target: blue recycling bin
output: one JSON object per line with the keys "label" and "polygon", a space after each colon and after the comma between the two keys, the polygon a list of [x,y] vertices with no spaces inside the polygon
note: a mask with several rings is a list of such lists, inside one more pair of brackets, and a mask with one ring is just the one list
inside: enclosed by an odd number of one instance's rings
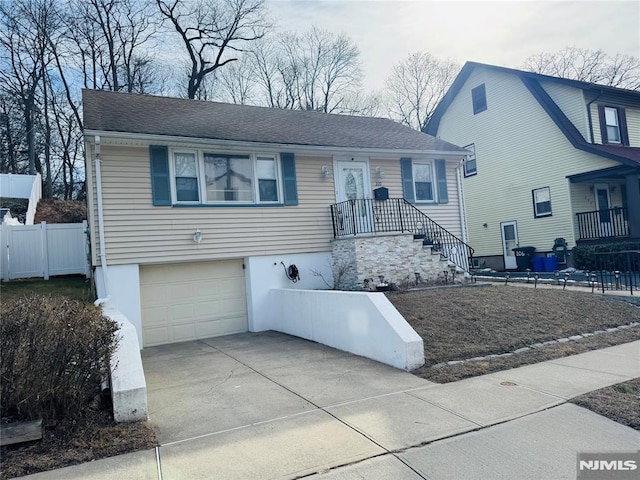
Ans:
{"label": "blue recycling bin", "polygon": [[545,271],[544,258],[542,257],[535,257],[532,259],[533,267],[533,271],[536,272],[543,272]]}
{"label": "blue recycling bin", "polygon": [[543,259],[544,261],[544,271],[547,272],[554,272],[556,271],[558,267],[557,262],[558,259],[554,256],[555,257],[547,257]]}

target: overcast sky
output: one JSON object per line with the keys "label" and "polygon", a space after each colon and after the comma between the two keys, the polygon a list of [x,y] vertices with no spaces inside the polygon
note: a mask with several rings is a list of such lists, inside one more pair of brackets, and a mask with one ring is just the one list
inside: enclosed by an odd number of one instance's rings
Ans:
{"label": "overcast sky", "polygon": [[392,65],[417,49],[441,58],[451,58],[461,65],[467,60],[516,68],[529,56],[536,53],[557,51],[567,46],[602,50],[611,55],[618,53],[640,56],[640,0],[606,1],[568,1],[564,0],[544,1],[521,0],[499,1],[460,1],[340,0],[266,0],[277,25],[284,30],[305,31],[313,24],[336,33],[346,33],[356,42],[360,50],[365,74],[365,88],[380,89]]}

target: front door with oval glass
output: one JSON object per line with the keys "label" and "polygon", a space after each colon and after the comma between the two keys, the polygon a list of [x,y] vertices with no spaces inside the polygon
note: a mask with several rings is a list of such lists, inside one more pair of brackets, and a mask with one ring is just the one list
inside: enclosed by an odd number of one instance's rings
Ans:
{"label": "front door with oval glass", "polygon": [[339,161],[337,165],[336,194],[337,202],[341,205],[339,210],[338,227],[342,234],[373,233],[374,229],[371,201],[371,190],[368,166],[367,161]]}

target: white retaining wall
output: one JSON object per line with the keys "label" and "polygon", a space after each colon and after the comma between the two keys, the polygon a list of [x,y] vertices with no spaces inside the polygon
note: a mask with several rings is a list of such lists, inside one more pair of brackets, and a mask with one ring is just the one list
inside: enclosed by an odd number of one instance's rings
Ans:
{"label": "white retaining wall", "polygon": [[270,328],[278,331],[321,343],[345,351],[366,357],[405,370],[412,370],[424,364],[424,348],[422,339],[382,293],[273,289],[269,293]]}
{"label": "white retaining wall", "polygon": [[[268,299],[270,289],[278,288],[306,289],[310,290],[331,288],[333,281],[331,266],[332,261],[330,251],[320,253],[298,254],[289,254],[273,256],[261,256],[249,257],[244,260],[248,318],[249,330],[255,332],[271,329],[269,319],[271,306]],[[285,273],[285,268],[293,264],[298,268],[300,280],[295,283],[288,279]]]}
{"label": "white retaining wall", "polygon": [[120,328],[118,333],[120,337],[118,347],[111,360],[111,390],[114,418],[115,422],[127,422],[143,420],[147,420],[148,413],[146,384],[136,329],[120,311],[113,307],[105,306],[103,310],[103,314],[119,324]]}

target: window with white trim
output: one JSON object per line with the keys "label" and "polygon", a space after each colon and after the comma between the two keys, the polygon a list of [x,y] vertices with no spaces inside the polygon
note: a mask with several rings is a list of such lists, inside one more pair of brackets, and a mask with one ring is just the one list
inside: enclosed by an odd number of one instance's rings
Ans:
{"label": "window with white trim", "polygon": [[431,162],[414,162],[412,167],[413,169],[413,180],[414,184],[415,200],[419,202],[435,202],[435,191],[433,166]]}
{"label": "window with white trim", "polygon": [[200,202],[198,179],[198,166],[196,152],[174,152],[174,164],[173,164],[175,179],[175,185],[176,201],[181,202]]}
{"label": "window with white trim", "polygon": [[607,133],[607,143],[621,143],[620,127],[618,113],[618,109],[611,107],[604,107],[606,129]]}
{"label": "window with white trim", "polygon": [[215,153],[210,151],[191,151],[173,150],[172,170],[175,203],[230,204],[278,204],[281,198],[281,184],[279,162],[276,155],[260,154],[248,154],[244,155]]}
{"label": "window with white trim", "polygon": [[463,165],[464,167],[464,176],[467,177],[472,176],[477,174],[477,169],[475,149],[475,144],[471,144],[464,147],[463,148],[472,152],[465,160]]}
{"label": "window with white trim", "polygon": [[534,213],[535,218],[551,216],[552,214],[550,191],[550,187],[545,187],[532,190]]}

